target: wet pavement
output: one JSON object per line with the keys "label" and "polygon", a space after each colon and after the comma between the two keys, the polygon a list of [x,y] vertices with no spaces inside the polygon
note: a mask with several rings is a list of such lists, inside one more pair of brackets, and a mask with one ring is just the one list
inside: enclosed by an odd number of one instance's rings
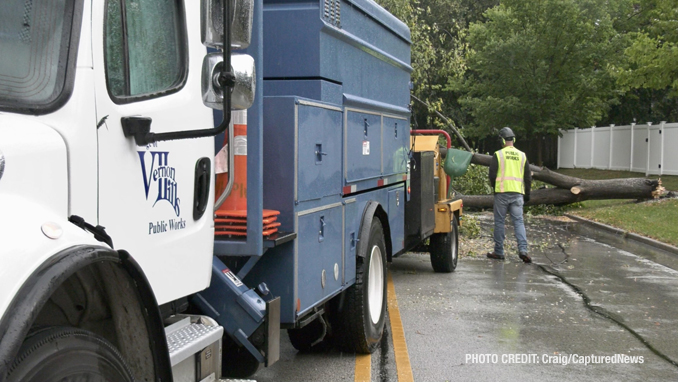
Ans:
{"label": "wet pavement", "polygon": [[[508,241],[507,261],[487,260],[481,254],[491,249],[491,215],[479,216],[482,237],[462,242],[463,254],[456,271],[451,274],[437,274],[432,271],[428,254],[405,254],[390,265],[415,381],[575,381],[588,380],[609,381],[678,381],[678,257],[624,242],[623,238],[598,233],[574,222],[530,219],[527,232],[534,264],[523,264],[516,255],[514,241]],[[267,369],[263,369],[252,378],[261,381],[354,381],[355,356],[330,349],[319,353],[297,353],[283,335],[284,342],[280,362]],[[388,327],[383,347],[372,356],[372,381],[396,381],[396,367]]]}

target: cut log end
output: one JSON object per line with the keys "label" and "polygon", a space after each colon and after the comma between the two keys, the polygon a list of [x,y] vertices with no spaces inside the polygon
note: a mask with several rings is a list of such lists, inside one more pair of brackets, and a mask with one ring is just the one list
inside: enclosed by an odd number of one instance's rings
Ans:
{"label": "cut log end", "polygon": [[575,195],[579,195],[581,192],[581,188],[576,186],[570,189],[571,193]]}
{"label": "cut log end", "polygon": [[662,196],[666,191],[666,190],[663,186],[659,185],[653,192],[652,190],[652,196],[655,200],[656,199]]}

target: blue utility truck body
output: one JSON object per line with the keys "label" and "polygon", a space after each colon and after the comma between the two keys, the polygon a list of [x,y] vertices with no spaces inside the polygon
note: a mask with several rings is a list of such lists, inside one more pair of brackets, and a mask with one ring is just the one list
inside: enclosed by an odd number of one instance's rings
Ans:
{"label": "blue utility truck body", "polygon": [[[365,208],[369,201],[378,202],[387,218],[384,224],[389,257],[403,249],[409,134],[410,35],[407,26],[372,1],[361,0],[296,2],[265,0],[262,15],[255,12],[253,42],[248,51],[258,65],[260,85],[255,103],[248,113],[248,239],[216,239],[215,256],[253,258],[251,269],[237,274],[250,286],[266,283],[272,294],[281,297],[281,324],[290,326],[313,309],[353,284],[356,278],[356,246]],[[280,211],[280,231],[297,234],[297,239],[272,247],[262,235],[261,214],[256,207]]]}
{"label": "blue utility truck body", "polygon": [[281,211],[282,231],[298,232],[298,239],[290,245],[274,248],[265,255],[272,262],[265,261],[245,279],[253,283],[266,282],[274,293],[281,296],[281,319],[283,324],[293,324],[295,320],[355,282],[356,245],[365,207],[369,200],[379,202],[388,217],[386,239],[390,255],[403,250],[405,192],[409,139],[410,34],[405,25],[372,1],[341,1],[310,2],[264,1],[264,158],[264,207]]}

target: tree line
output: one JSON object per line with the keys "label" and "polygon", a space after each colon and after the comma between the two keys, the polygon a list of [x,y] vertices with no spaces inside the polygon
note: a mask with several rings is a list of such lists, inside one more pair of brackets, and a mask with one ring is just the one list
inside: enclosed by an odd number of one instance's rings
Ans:
{"label": "tree line", "polygon": [[[414,94],[451,119],[477,150],[496,148],[495,131],[504,126],[510,126],[521,140],[529,141],[531,161],[542,165],[561,129],[652,121],[678,121],[678,0],[376,0],[383,6],[407,24],[411,30]],[[448,128],[425,107],[413,104],[413,127]]]}

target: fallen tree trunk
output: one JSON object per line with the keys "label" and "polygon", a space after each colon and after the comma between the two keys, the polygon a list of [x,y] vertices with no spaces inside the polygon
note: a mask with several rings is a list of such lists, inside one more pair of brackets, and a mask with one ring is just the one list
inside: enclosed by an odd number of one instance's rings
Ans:
{"label": "fallen tree trunk", "polygon": [[[617,199],[649,199],[654,197],[655,191],[661,187],[658,183],[660,181],[641,178],[629,178],[625,179],[616,179],[596,181],[587,181],[589,188],[580,188],[574,193],[572,189],[554,188],[532,190],[530,201],[525,205],[536,205],[547,204],[560,205],[578,202],[586,200]],[[460,197],[463,201],[464,207],[489,208],[493,206],[494,195],[467,195]]]}
{"label": "fallen tree trunk", "polygon": [[[551,204],[558,205],[568,204],[593,199],[648,199],[657,197],[663,193],[664,189],[661,185],[661,181],[643,178],[624,178],[601,180],[587,180],[560,174],[541,167],[530,165],[533,174],[533,178],[553,185],[559,188],[539,189],[531,191],[531,199],[527,205]],[[465,207],[488,208],[493,207],[493,195],[469,195],[461,197]],[[474,153],[471,163],[489,166],[492,156]]]}

